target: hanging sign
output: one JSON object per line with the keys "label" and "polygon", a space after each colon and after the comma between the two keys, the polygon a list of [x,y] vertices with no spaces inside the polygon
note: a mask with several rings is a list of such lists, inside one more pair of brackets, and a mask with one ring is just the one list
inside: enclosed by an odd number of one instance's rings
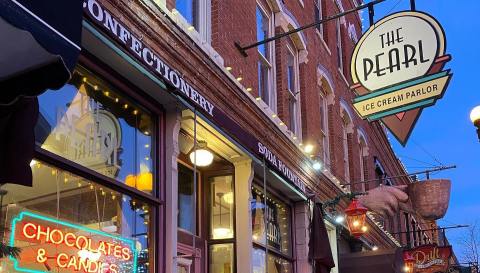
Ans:
{"label": "hanging sign", "polygon": [[28,212],[22,212],[12,220],[10,240],[10,246],[21,248],[19,259],[13,258],[15,272],[30,272],[34,273],[53,272],[60,272],[117,273],[137,272],[137,252],[135,246],[135,241],[104,232]]}
{"label": "hanging sign", "polygon": [[404,254],[410,254],[415,260],[413,273],[444,273],[448,272],[449,265],[449,261],[452,255],[452,250],[451,246],[445,247],[439,247],[436,245],[425,245],[409,250],[404,251]]}
{"label": "hanging sign", "polygon": [[351,72],[353,84],[352,88],[358,95],[353,102],[354,108],[361,117],[370,121],[381,120],[385,125],[404,146],[423,108],[434,105],[444,94],[452,75],[449,70],[442,71],[444,66],[451,58],[446,52],[446,43],[444,31],[438,22],[432,17],[424,13],[407,11],[393,14],[384,18],[371,27],[361,38],[356,46],[352,57]]}

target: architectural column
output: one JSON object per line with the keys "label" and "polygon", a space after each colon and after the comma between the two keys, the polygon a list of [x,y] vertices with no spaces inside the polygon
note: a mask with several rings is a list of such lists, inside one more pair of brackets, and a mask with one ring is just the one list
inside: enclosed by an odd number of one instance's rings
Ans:
{"label": "architectural column", "polygon": [[252,181],[254,176],[254,172],[251,159],[248,159],[240,161],[234,163],[235,171],[235,196],[236,204],[235,202],[236,212],[236,254],[237,272],[251,272],[252,268],[252,226],[250,202],[251,202],[251,193]]}
{"label": "architectural column", "polygon": [[308,205],[304,202],[299,202],[295,204],[295,226],[294,224],[295,232],[295,253],[296,261],[297,273],[308,273],[312,272],[312,268],[309,262],[308,258],[309,250],[308,246],[309,242],[309,229],[310,223],[308,211]]}
{"label": "architectural column", "polygon": [[166,223],[166,234],[165,239],[166,241],[165,256],[166,265],[165,272],[177,273],[176,261],[177,251],[177,225],[178,203],[177,197],[178,195],[178,170],[177,161],[179,153],[179,147],[178,138],[180,129],[181,113],[177,108],[166,113],[165,124],[165,152],[166,182],[165,207],[166,211],[165,215]]}

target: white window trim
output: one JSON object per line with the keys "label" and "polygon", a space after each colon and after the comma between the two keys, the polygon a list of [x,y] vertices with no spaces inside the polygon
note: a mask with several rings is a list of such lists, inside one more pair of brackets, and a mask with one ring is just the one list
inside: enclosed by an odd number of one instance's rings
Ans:
{"label": "white window trim", "polygon": [[344,170],[345,182],[348,183],[350,182],[349,156],[348,145],[348,124],[345,123],[345,121],[342,121],[342,136],[343,152]]}
{"label": "white window trim", "polygon": [[[275,113],[277,112],[277,88],[275,83],[276,81],[276,71],[275,48],[275,43],[267,43],[268,51],[269,56],[265,56],[259,52],[257,47],[257,51],[260,57],[264,61],[270,65],[270,69],[268,77],[267,87],[270,93],[268,97],[269,101],[265,102],[270,109]],[[273,11],[269,8],[264,7],[264,5],[257,1],[257,5],[263,13],[267,18],[269,22],[268,38],[272,37],[275,33],[275,28],[274,15]],[[268,59],[264,58],[267,57]]]}
{"label": "white window trim", "polygon": [[317,28],[315,31],[321,42],[321,43],[327,52],[330,56],[332,55],[331,51],[328,45],[321,34],[318,30]]}
{"label": "white window trim", "polygon": [[[302,128],[301,121],[301,115],[300,92],[300,85],[299,62],[299,51],[293,48],[289,45],[287,45],[287,49],[288,53],[292,55],[294,59],[294,67],[295,87],[294,85],[295,90],[290,90],[288,85],[287,88],[289,93],[290,91],[290,95],[294,97],[296,101],[295,106],[295,128],[290,128],[290,129],[294,135],[301,139],[302,134],[301,129]],[[288,77],[288,71],[286,76]],[[288,62],[287,65],[288,66]]]}
{"label": "white window trim", "polygon": [[344,67],[343,58],[344,53],[343,50],[343,45],[341,31],[341,26],[340,19],[337,19],[336,22],[336,41],[338,58],[337,62],[337,66],[342,75],[343,75],[343,71]]}
{"label": "white window trim", "polygon": [[338,273],[339,271],[338,252],[337,235],[336,226],[328,221],[324,220],[326,227],[330,246],[335,265],[335,267],[331,269],[331,273]]}
{"label": "white window trim", "polygon": [[[319,18],[315,18],[316,21],[318,19],[319,21],[323,20],[323,10],[322,5],[324,0],[314,0],[314,5],[316,10],[317,9],[318,10]],[[320,36],[321,39],[324,40],[324,33],[325,29],[324,28],[324,24],[320,24],[320,31],[317,27],[315,28]]]}
{"label": "white window trim", "polygon": [[328,105],[329,105],[327,97],[328,95],[321,89],[319,93],[319,95],[322,99],[323,103],[322,107],[323,109],[323,113],[320,113],[321,117],[319,118],[323,119],[324,127],[326,127],[322,129],[320,125],[320,130],[323,135],[324,139],[324,143],[322,143],[322,146],[324,153],[321,157],[323,162],[325,166],[330,166],[330,153],[329,132],[328,111]]}

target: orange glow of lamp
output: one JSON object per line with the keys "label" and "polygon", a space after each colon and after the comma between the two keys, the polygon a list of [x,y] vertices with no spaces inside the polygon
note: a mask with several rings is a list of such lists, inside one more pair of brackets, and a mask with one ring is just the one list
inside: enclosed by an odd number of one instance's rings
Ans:
{"label": "orange glow of lamp", "polygon": [[365,225],[367,209],[359,203],[357,199],[353,199],[350,204],[345,210],[346,218],[350,233],[354,238],[359,238],[366,233],[367,229]]}

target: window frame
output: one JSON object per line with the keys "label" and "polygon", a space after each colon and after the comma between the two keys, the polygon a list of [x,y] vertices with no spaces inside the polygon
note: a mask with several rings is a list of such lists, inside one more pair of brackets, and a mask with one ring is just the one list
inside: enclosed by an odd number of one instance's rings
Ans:
{"label": "window frame", "polygon": [[[314,0],[315,18],[315,19],[317,22],[323,20],[324,16],[323,11],[324,0]],[[320,24],[316,26],[316,31],[318,31],[319,35],[320,35],[321,39],[325,40],[324,32],[325,34],[324,24]]]}
{"label": "window frame", "polygon": [[[322,87],[320,87],[320,93],[319,91],[320,100],[320,104],[322,104],[320,107],[320,115],[321,123],[319,127],[320,127],[320,132],[322,135],[322,144],[321,142],[322,147],[323,155],[321,155],[321,158],[326,166],[330,164],[330,155],[329,138],[328,109],[328,97],[327,99],[328,94],[324,91]],[[323,127],[325,128],[322,128],[322,122],[323,123]]]}
{"label": "window frame", "polygon": [[345,181],[346,183],[350,183],[350,164],[349,160],[348,141],[348,129],[349,123],[347,123],[346,117],[343,117],[342,124],[342,137],[343,153],[344,171]]}
{"label": "window frame", "polygon": [[113,178],[104,175],[96,171],[42,148],[36,144],[34,150],[34,159],[44,162],[51,166],[88,180],[93,181],[97,184],[111,189],[117,192],[146,203],[150,206],[151,214],[150,225],[149,230],[155,237],[153,241],[154,254],[153,260],[155,265],[150,268],[154,273],[162,272],[165,267],[165,259],[163,259],[165,238],[164,239],[165,229],[164,231],[165,219],[162,217],[165,213],[165,197],[166,187],[164,178],[165,170],[165,161],[166,157],[165,152],[165,114],[163,106],[152,99],[139,88],[128,82],[129,81],[110,69],[103,63],[95,57],[85,53],[81,53],[78,60],[78,65],[83,67],[107,83],[123,96],[134,102],[149,112],[151,116],[153,126],[152,153],[154,181],[154,188],[151,195],[131,187]]}
{"label": "window frame", "polygon": [[[265,252],[268,250],[268,254],[273,253],[273,255],[290,262],[292,266],[293,272],[295,272],[295,244],[294,231],[295,215],[294,204],[284,197],[283,197],[276,191],[272,189],[268,189],[266,193],[277,199],[283,203],[289,209],[290,215],[289,223],[290,225],[289,231],[291,252],[291,256],[288,255],[268,245],[268,242],[264,245],[260,243],[256,242],[252,239],[252,248],[256,248]],[[263,187],[260,180],[264,180],[257,177],[255,177],[252,183],[252,187],[257,187],[258,189],[263,190]]]}
{"label": "window frame", "polygon": [[[206,41],[209,44],[211,44],[211,0],[187,0],[193,2],[197,1],[196,10],[193,4],[192,5],[193,12],[196,12],[196,14],[192,14],[192,25],[187,19],[177,8],[177,0],[176,0],[174,8],[182,18],[189,26],[193,26],[195,31],[198,33],[202,40]],[[195,17],[197,17],[197,22],[195,22]],[[196,23],[198,26],[196,27]],[[165,1],[167,0],[162,0]]]}
{"label": "window frame", "polygon": [[[287,83],[289,114],[290,119],[289,120],[288,128],[295,136],[300,136],[301,132],[300,107],[300,84],[299,61],[299,53],[297,49],[289,43],[287,46],[287,74],[286,72]],[[293,88],[296,90],[291,90],[290,85],[290,72],[289,57],[293,57],[293,75],[294,79]],[[290,107],[293,100],[293,111]],[[292,111],[294,114],[292,117]],[[293,121],[294,125],[292,126]]]}
{"label": "window frame", "polygon": [[[260,85],[260,79],[257,71],[258,89],[258,95],[275,113],[277,108],[276,103],[276,96],[275,73],[275,43],[269,42],[264,45],[267,51],[265,57],[260,51],[258,46],[257,48],[258,58],[257,66],[264,63],[268,68],[266,83],[266,89],[267,93],[265,96],[261,91],[259,87]],[[269,4],[264,4],[259,1],[256,2],[256,7],[268,21],[268,30],[267,37],[263,38],[269,38],[273,37],[275,33],[275,29],[274,14],[270,7],[265,7]],[[256,25],[256,29],[258,29],[258,25]],[[256,18],[256,24],[258,19]],[[267,98],[265,102],[265,97]]]}
{"label": "window frame", "polygon": [[343,46],[342,35],[340,18],[339,17],[336,21],[336,38],[337,57],[337,66],[341,73],[343,73],[344,69],[343,57],[344,53],[343,50]]}

